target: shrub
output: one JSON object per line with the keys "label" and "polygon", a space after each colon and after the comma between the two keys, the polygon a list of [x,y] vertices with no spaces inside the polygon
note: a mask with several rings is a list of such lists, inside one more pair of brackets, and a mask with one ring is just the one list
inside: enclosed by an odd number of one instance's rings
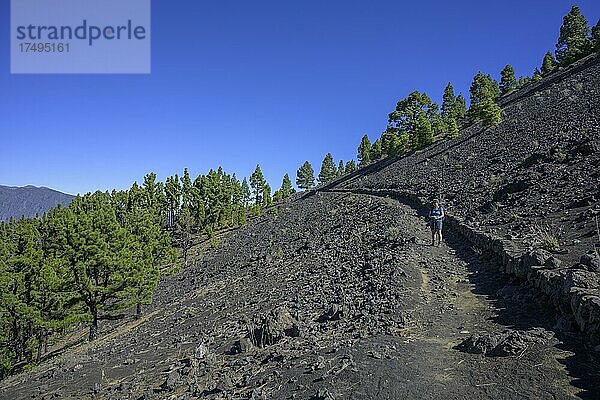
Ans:
{"label": "shrub", "polygon": [[535,243],[536,246],[544,250],[552,252],[556,252],[560,250],[559,238],[558,234],[553,232],[548,226],[541,226],[534,229]]}
{"label": "shrub", "polygon": [[540,241],[540,247],[545,250],[549,251],[554,252],[558,251],[560,248],[559,244],[558,239],[557,237],[550,235],[548,235],[543,237]]}
{"label": "shrub", "polygon": [[498,186],[502,184],[504,182],[504,178],[501,176],[496,175],[492,175],[490,178],[490,184],[494,186]]}
{"label": "shrub", "polygon": [[389,227],[387,230],[385,235],[387,240],[392,241],[393,241],[397,240],[400,235],[401,232],[399,228],[397,227]]}
{"label": "shrub", "polygon": [[282,260],[284,257],[284,253],[282,249],[280,248],[278,248],[274,253],[273,255],[275,259],[280,260]]}

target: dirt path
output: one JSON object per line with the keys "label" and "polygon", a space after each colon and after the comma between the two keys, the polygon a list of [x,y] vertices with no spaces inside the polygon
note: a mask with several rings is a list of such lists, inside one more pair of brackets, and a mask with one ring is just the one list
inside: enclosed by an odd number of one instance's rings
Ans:
{"label": "dirt path", "polygon": [[[558,339],[546,346],[532,345],[519,354],[508,357],[486,357],[482,355],[459,352],[454,347],[472,334],[501,332],[509,328],[526,330],[537,327],[550,329],[555,321],[554,311],[539,304],[527,304],[528,290],[512,284],[504,274],[498,272],[497,263],[480,254],[461,239],[446,231],[445,243],[440,247],[430,246],[430,232],[425,226],[424,220],[413,213],[413,230],[418,242],[406,260],[418,260],[420,275],[418,303],[401,338],[382,337],[362,344],[366,349],[356,352],[364,355],[375,349],[385,349],[385,358],[366,357],[361,360],[363,367],[350,379],[358,381],[378,381],[377,386],[358,387],[348,392],[350,398],[395,399],[399,398],[440,399],[544,399],[599,398],[600,394],[591,390],[582,391],[572,385],[574,378],[566,367],[567,360],[577,358],[578,342],[564,347]],[[502,298],[503,292],[519,294],[511,298]],[[365,376],[360,370],[369,371]],[[591,368],[588,373],[595,374]]]}

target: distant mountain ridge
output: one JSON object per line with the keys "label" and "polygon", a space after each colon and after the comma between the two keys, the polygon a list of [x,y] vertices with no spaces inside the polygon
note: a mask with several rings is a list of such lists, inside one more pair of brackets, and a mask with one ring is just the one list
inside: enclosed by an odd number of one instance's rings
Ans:
{"label": "distant mountain ridge", "polygon": [[0,220],[9,220],[11,217],[18,218],[22,216],[29,217],[33,217],[37,214],[41,215],[59,204],[64,205],[68,205],[75,196],[44,187],[26,186],[22,187],[0,186]]}

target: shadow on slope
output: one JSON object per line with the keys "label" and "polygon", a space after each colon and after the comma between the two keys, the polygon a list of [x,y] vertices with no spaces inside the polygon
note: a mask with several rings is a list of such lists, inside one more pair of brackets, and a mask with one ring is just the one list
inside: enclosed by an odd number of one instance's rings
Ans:
{"label": "shadow on slope", "polygon": [[550,302],[539,295],[536,290],[525,285],[520,281],[510,277],[498,269],[501,264],[495,257],[479,252],[457,234],[450,232],[446,234],[446,244],[456,252],[456,256],[465,261],[470,272],[469,281],[474,286],[473,293],[478,295],[485,296],[490,303],[494,305],[496,314],[493,318],[493,322],[511,329],[524,330],[540,327],[553,332],[561,342],[556,347],[566,353],[572,354],[558,360],[566,369],[572,379],[571,384],[582,390],[577,396],[584,400],[600,399],[600,388],[598,384],[600,377],[600,361],[594,352],[576,332],[560,329],[557,323],[558,316],[554,308],[549,306]]}
{"label": "shadow on slope", "polygon": [[[473,288],[472,293],[485,297],[487,301],[493,305],[495,314],[492,318],[493,322],[507,329],[524,330],[540,327],[552,332],[562,342],[555,346],[564,353],[566,357],[556,360],[564,366],[572,379],[571,384],[582,391],[576,395],[585,400],[600,399],[600,387],[598,383],[600,376],[600,361],[595,353],[576,332],[563,329],[557,323],[559,317],[549,301],[522,281],[508,275],[501,270],[501,263],[495,256],[480,252],[461,236],[453,232],[445,231],[445,242],[455,254],[455,256],[464,262],[469,272],[469,281]],[[331,192],[343,192],[393,198],[414,208],[425,219],[427,211],[419,207],[408,199],[390,192],[377,192],[366,190],[333,189],[331,185],[321,190]]]}

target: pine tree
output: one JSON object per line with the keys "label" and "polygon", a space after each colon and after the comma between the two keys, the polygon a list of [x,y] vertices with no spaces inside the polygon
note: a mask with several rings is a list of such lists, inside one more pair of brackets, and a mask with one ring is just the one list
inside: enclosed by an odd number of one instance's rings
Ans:
{"label": "pine tree", "polygon": [[468,113],[472,121],[473,120],[485,120],[484,125],[489,126],[486,124],[497,121],[500,115],[499,108],[495,103],[495,100],[500,93],[497,82],[492,79],[489,75],[485,75],[480,72],[477,73],[470,88],[471,104]]}
{"label": "pine tree", "polygon": [[596,52],[600,53],[600,19],[599,19],[595,26],[592,29],[592,42],[593,47]]}
{"label": "pine tree", "polygon": [[345,168],[345,174],[348,174],[356,171],[358,168],[355,161],[353,160],[351,160],[347,162]]}
{"label": "pine tree", "polygon": [[178,175],[176,173],[175,175],[166,179],[165,186],[165,193],[168,206],[167,213],[167,226],[170,228],[174,226],[175,222],[176,215],[178,211],[180,206],[181,188]]}
{"label": "pine tree", "polygon": [[2,305],[2,323],[8,323],[7,342],[1,347],[10,346],[16,362],[22,360],[28,362],[32,361],[34,351],[38,348],[38,359],[41,351],[37,345],[43,342],[48,333],[46,324],[48,320],[43,301],[51,294],[46,279],[50,277],[42,276],[45,271],[43,252],[40,244],[41,240],[39,220],[22,218],[14,223],[12,234],[13,246],[1,276],[0,282]]}
{"label": "pine tree", "polygon": [[194,221],[194,225],[196,229],[201,230],[205,229],[206,225],[206,210],[205,197],[206,189],[204,186],[206,183],[206,179],[201,174],[194,179],[192,192],[192,196],[190,210]]}
{"label": "pine tree", "polygon": [[[416,149],[432,143],[434,133],[440,133],[445,129],[438,111],[438,105],[432,101],[425,93],[421,93],[417,91],[413,91],[407,98],[398,101],[395,110],[389,114],[388,125],[387,131],[395,134],[398,139],[397,145],[403,150],[396,154],[400,154],[408,149],[403,149],[404,143],[408,143],[410,147]],[[384,144],[382,139],[382,150]]]}
{"label": "pine tree", "polygon": [[456,98],[453,87],[449,81],[444,91],[443,100],[441,110],[441,117],[445,120],[453,115],[456,105],[457,98]]}
{"label": "pine tree", "polygon": [[176,232],[179,239],[179,243],[181,248],[183,252],[184,264],[187,268],[188,262],[188,252],[192,245],[193,237],[193,227],[194,223],[192,215],[188,205],[184,203],[178,216],[176,223]]}
{"label": "pine tree", "polygon": [[520,77],[517,83],[517,88],[521,88],[526,85],[531,81],[531,78],[527,76],[523,76],[525,77]]}
{"label": "pine tree", "polygon": [[[182,205],[188,208],[188,212],[191,207],[192,205],[193,194],[192,191],[193,187],[191,179],[187,168],[184,168],[184,172],[181,181],[181,189]],[[190,216],[191,218],[191,213]]]}
{"label": "pine tree", "polygon": [[232,225],[233,213],[232,190],[232,180],[230,175],[225,173],[220,166],[217,172],[220,178],[220,200],[223,205],[222,212],[220,216],[219,223],[222,227]]}
{"label": "pine tree", "polygon": [[156,181],[157,177],[155,173],[149,173],[144,176],[143,186],[142,187],[144,200],[143,201],[143,207],[157,214],[159,213],[159,190],[160,188]]}
{"label": "pine tree", "polygon": [[167,216],[168,204],[165,188],[165,184],[162,182],[157,182],[156,185],[155,196],[156,204],[155,208],[157,215],[158,213],[160,223],[162,228],[167,228],[168,226]]}
{"label": "pine tree", "polygon": [[263,185],[262,200],[262,207],[267,207],[272,206],[273,203],[271,194],[272,190],[269,184],[265,182],[264,187]]}
{"label": "pine tree", "polygon": [[232,179],[232,194],[233,212],[233,216],[232,225],[239,226],[244,224],[246,219],[245,212],[246,212],[243,200],[243,186],[241,182],[237,178],[235,174],[233,174]]}
{"label": "pine tree", "polygon": [[379,160],[382,156],[383,155],[381,141],[380,139],[377,139],[373,144],[369,153],[369,156],[370,160],[375,161]]}
{"label": "pine tree", "polygon": [[398,147],[400,143],[400,141],[394,132],[396,130],[389,126],[381,135],[380,139],[381,141],[381,152],[383,157],[395,157],[397,151],[399,151]]}
{"label": "pine tree", "polygon": [[367,135],[365,134],[362,138],[360,144],[358,148],[358,160],[361,166],[362,165],[366,165],[370,163],[371,159],[370,155],[371,151],[371,144]]}
{"label": "pine tree", "polygon": [[[450,138],[454,138],[458,136],[459,128],[458,124],[458,120],[463,118],[467,112],[466,106],[466,102],[462,94],[459,94],[451,104],[449,111],[445,113],[444,110],[444,105],[442,108],[442,115],[447,115],[444,119],[444,127]],[[451,96],[455,95],[452,89]],[[450,96],[448,94],[448,99]]]}
{"label": "pine tree", "polygon": [[491,78],[490,74],[484,74],[481,72],[477,72],[470,87],[470,96],[471,102],[469,112],[473,112],[477,113],[477,108],[481,102],[487,99],[491,99],[494,100],[500,93],[500,91],[497,82]]}
{"label": "pine tree", "polygon": [[318,176],[320,183],[325,184],[329,183],[335,178],[337,174],[336,167],[333,157],[331,153],[327,153],[323,160],[320,172]]}
{"label": "pine tree", "polygon": [[223,209],[224,211],[224,205],[222,201],[222,196],[221,177],[217,171],[211,169],[205,177],[202,186],[204,191],[203,196],[205,200],[206,225],[213,231],[217,228],[222,219]]}
{"label": "pine tree", "polygon": [[433,130],[430,122],[424,115],[420,115],[416,123],[414,130],[414,147],[417,149],[423,148],[433,143]]}
{"label": "pine tree", "polygon": [[533,81],[538,81],[542,79],[543,79],[542,74],[538,68],[537,67],[534,71],[532,78]]}
{"label": "pine tree", "polygon": [[250,178],[250,185],[254,192],[255,206],[260,206],[263,202],[263,195],[266,183],[263,175],[259,165],[257,165],[253,173]]}
{"label": "pine tree", "polygon": [[556,47],[556,58],[561,65],[568,65],[589,54],[591,50],[591,41],[589,37],[590,29],[587,21],[577,6],[572,6],[571,10],[563,19],[563,23],[560,29],[560,33]]}
{"label": "pine tree", "polygon": [[143,206],[143,204],[145,199],[145,195],[141,187],[135,181],[129,190],[126,195],[127,203],[126,209],[127,211]]}
{"label": "pine tree", "polygon": [[444,120],[442,119],[441,115],[436,113],[430,120],[434,136],[436,136],[446,132],[447,128]]}
{"label": "pine tree", "polygon": [[[130,267],[125,273],[128,284],[127,290],[131,305],[136,307],[136,317],[141,317],[142,305],[151,303],[152,295],[158,283],[161,266],[175,261],[176,253],[172,246],[171,239],[168,233],[161,229],[160,222],[155,214],[150,210],[142,207],[132,211],[128,214],[125,226],[127,233],[127,243],[132,256]],[[191,244],[191,233],[193,225],[193,220],[188,207],[184,205],[177,220],[176,225],[182,240],[182,246],[184,250],[184,261],[187,266],[187,253]],[[188,227],[184,228],[185,223]]]}
{"label": "pine tree", "polygon": [[541,71],[542,75],[546,75],[553,71],[557,64],[556,60],[551,52],[547,52],[544,57],[542,62]]}
{"label": "pine tree", "polygon": [[285,199],[292,195],[295,191],[293,187],[292,188],[292,183],[290,179],[288,174],[286,173],[283,178],[281,187],[279,191],[281,196],[281,199]]}
{"label": "pine tree", "polygon": [[131,283],[128,279],[128,271],[133,269],[134,258],[130,246],[131,241],[126,230],[119,225],[107,194],[99,192],[81,197],[76,197],[68,207],[73,211],[75,218],[74,224],[70,227],[72,239],[68,245],[69,262],[73,272],[75,284],[84,303],[87,307],[87,313],[90,324],[89,340],[97,339],[98,320],[113,318],[129,306],[128,288]]}
{"label": "pine tree", "polygon": [[301,189],[307,190],[315,186],[315,182],[314,171],[311,165],[308,161],[304,161],[306,162],[298,169],[297,174],[296,185]]}
{"label": "pine tree", "polygon": [[383,156],[390,157],[395,157],[403,153],[404,149],[400,147],[401,145],[400,140],[396,134],[394,133],[393,129],[388,128],[386,131],[384,131],[380,139],[381,143],[381,151]]}
{"label": "pine tree", "polygon": [[336,172],[336,176],[338,176],[338,177],[344,174],[344,164],[343,160],[340,159],[338,163],[338,166]]}
{"label": "pine tree", "polygon": [[242,203],[246,209],[249,207],[251,198],[251,192],[250,187],[248,183],[247,178],[244,178],[241,185],[242,191]]}
{"label": "pine tree", "polygon": [[452,111],[452,117],[457,121],[463,118],[464,118],[467,113],[466,101],[463,95],[459,94],[456,99],[453,110]]}
{"label": "pine tree", "polygon": [[11,371],[18,358],[15,349],[11,336],[13,326],[13,321],[11,321],[11,309],[13,286],[9,264],[10,256],[15,253],[14,246],[14,222],[11,218],[8,222],[0,221],[0,343],[3,343],[0,347],[0,380],[8,375]]}
{"label": "pine tree", "polygon": [[501,94],[505,94],[512,90],[516,88],[516,83],[515,71],[511,65],[506,65],[501,72],[501,76],[500,87]]}
{"label": "pine tree", "polygon": [[127,212],[129,211],[130,207],[133,202],[130,199],[130,193],[135,190],[137,185],[135,183],[129,191],[119,191],[113,190],[111,193],[111,203],[114,209],[119,223],[123,224],[126,218]]}
{"label": "pine tree", "polygon": [[398,101],[395,110],[388,115],[388,130],[395,132],[407,132],[410,136],[414,133],[417,122],[422,115],[427,116],[430,114],[430,109],[432,102],[430,98],[424,93],[413,91],[404,99]]}
{"label": "pine tree", "polygon": [[[42,279],[52,285],[50,291],[53,298],[45,300],[45,304],[52,306],[50,332],[61,332],[72,324],[89,320],[86,303],[82,302],[81,288],[77,287],[72,262],[73,239],[77,237],[72,234],[76,221],[76,217],[69,207],[58,206],[45,214],[41,221],[40,230],[42,239],[40,243],[44,253],[44,263],[47,269]],[[121,223],[127,225],[127,215],[125,214]],[[156,221],[160,221],[161,215],[155,215]],[[79,253],[78,258],[83,256]],[[161,229],[160,224],[157,229]]]}
{"label": "pine tree", "polygon": [[481,118],[483,126],[486,127],[497,125],[502,121],[501,114],[501,110],[499,106],[495,102],[495,101],[489,98],[485,98],[481,104]]}
{"label": "pine tree", "polygon": [[[407,132],[401,132],[398,139],[398,146],[401,150],[401,154],[403,154],[411,150],[411,148],[414,148],[414,135],[415,137],[414,133],[411,138]],[[412,140],[413,142],[410,141]]]}
{"label": "pine tree", "polygon": [[448,130],[448,134],[450,138],[454,138],[458,137],[459,132],[459,128],[456,119],[453,118],[449,118],[446,122],[446,123]]}

